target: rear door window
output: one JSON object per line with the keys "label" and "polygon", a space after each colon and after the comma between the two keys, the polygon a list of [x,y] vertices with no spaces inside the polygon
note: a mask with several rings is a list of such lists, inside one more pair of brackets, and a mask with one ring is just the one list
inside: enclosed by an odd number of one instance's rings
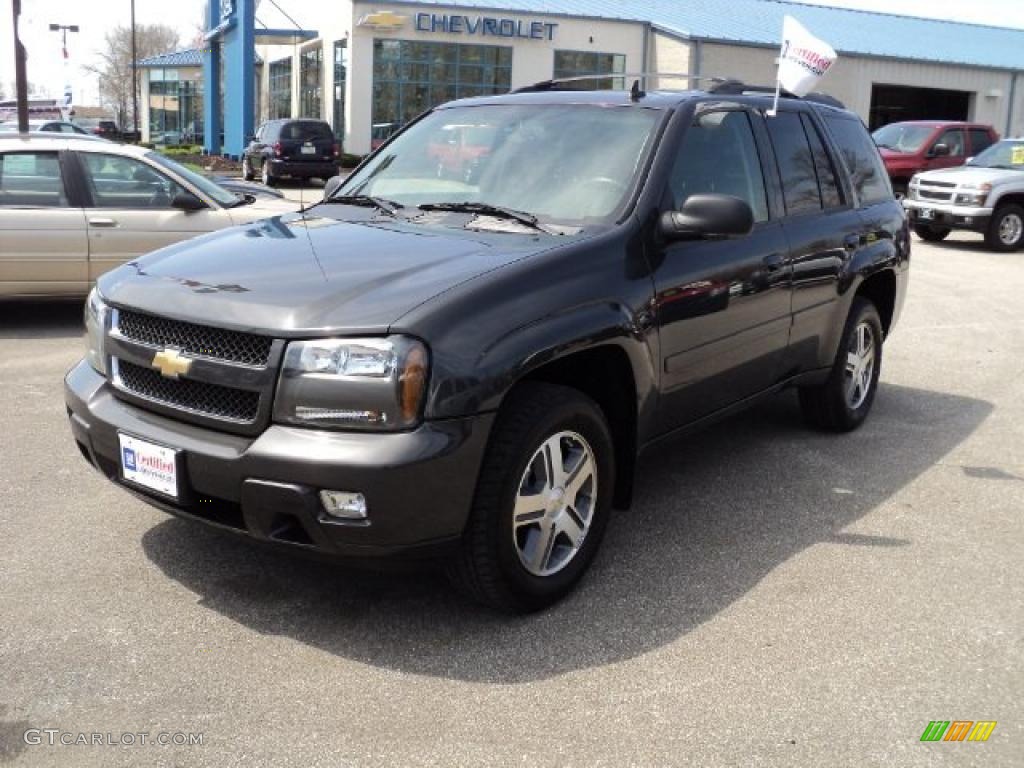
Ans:
{"label": "rear door window", "polygon": [[993,144],[995,143],[989,132],[984,129],[970,129],[969,132],[971,147],[971,154],[976,156]]}
{"label": "rear door window", "polygon": [[877,147],[863,125],[858,119],[838,114],[825,114],[825,122],[834,139],[843,162],[849,175],[860,205],[864,206],[892,199],[892,191]]}
{"label": "rear door window", "polygon": [[749,117],[745,111],[726,111],[706,112],[696,116],[684,136],[670,177],[670,187],[676,209],[680,208],[691,195],[705,193],[732,195],[746,201],[754,212],[755,221],[763,222],[768,220],[768,207],[763,174]]}
{"label": "rear door window", "polygon": [[809,212],[820,211],[823,206],[811,148],[803,129],[799,114],[791,112],[781,112],[774,116],[765,119],[775,152],[781,178],[787,214],[792,215]]}
{"label": "rear door window", "polygon": [[65,207],[68,203],[57,153],[19,152],[0,155],[0,206],[25,207],[39,208],[46,207]]}
{"label": "rear door window", "polygon": [[839,207],[844,205],[832,159],[826,149],[816,126],[808,115],[802,114],[801,119],[806,135],[810,144],[823,205],[827,209]]}

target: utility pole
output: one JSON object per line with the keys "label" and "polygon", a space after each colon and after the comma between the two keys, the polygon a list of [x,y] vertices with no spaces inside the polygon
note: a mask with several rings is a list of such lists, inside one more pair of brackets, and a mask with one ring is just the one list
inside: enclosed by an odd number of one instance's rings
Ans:
{"label": "utility pole", "polygon": [[131,0],[131,33],[132,61],[131,65],[132,73],[132,95],[133,117],[133,135],[137,135],[139,130],[138,111],[138,98],[137,89],[138,85],[137,76],[136,32],[135,13],[135,0]]}
{"label": "utility pole", "polygon": [[13,31],[15,46],[15,62],[18,129],[20,133],[27,133],[28,127],[27,79],[25,62],[26,58],[26,51],[20,40],[18,28],[18,22],[21,10],[21,0],[12,0],[13,18]]}

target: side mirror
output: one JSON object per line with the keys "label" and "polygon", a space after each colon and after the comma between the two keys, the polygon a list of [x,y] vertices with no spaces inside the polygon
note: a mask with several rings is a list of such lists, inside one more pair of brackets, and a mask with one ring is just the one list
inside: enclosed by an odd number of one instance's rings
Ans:
{"label": "side mirror", "polygon": [[969,156],[965,161],[966,164],[971,164],[974,159],[974,156]]}
{"label": "side mirror", "polygon": [[336,175],[329,178],[324,185],[323,198],[325,200],[329,199],[340,187],[344,181],[343,177],[339,175]]}
{"label": "side mirror", "polygon": [[660,219],[660,229],[664,236],[670,240],[740,237],[746,236],[752,231],[754,223],[753,211],[748,203],[736,197],[719,194],[697,194],[689,196],[679,211],[666,211]]}
{"label": "side mirror", "polygon": [[937,143],[933,148],[931,153],[933,157],[950,156],[950,148],[948,144],[942,143]]}
{"label": "side mirror", "polygon": [[171,200],[171,207],[188,212],[202,210],[208,206],[202,200],[192,193],[182,190],[177,193]]}

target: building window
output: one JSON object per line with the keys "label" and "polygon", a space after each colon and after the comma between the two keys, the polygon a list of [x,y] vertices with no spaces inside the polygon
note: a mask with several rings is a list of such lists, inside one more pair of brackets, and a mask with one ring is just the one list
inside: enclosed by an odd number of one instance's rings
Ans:
{"label": "building window", "polygon": [[[618,54],[559,50],[555,52],[554,67],[554,78],[556,79],[595,75],[614,74],[621,74],[625,72],[625,55]],[[576,87],[581,90],[624,89],[623,77],[588,80],[579,82]]]}
{"label": "building window", "polygon": [[322,115],[322,46],[318,46],[302,52],[300,58],[300,117],[320,119]]}
{"label": "building window", "polygon": [[427,109],[452,99],[508,92],[511,82],[512,48],[503,46],[468,45],[376,39],[374,43],[374,65],[372,139],[375,146],[388,138],[393,132]]}
{"label": "building window", "polygon": [[200,143],[203,137],[202,94],[202,83],[199,70],[181,70],[165,68],[150,70],[149,104],[150,141],[161,144]]}
{"label": "building window", "polygon": [[345,96],[348,62],[348,54],[347,39],[334,42],[333,111],[333,129],[335,136],[339,139],[343,139],[345,132]]}
{"label": "building window", "polygon": [[269,73],[269,90],[268,119],[291,118],[292,92],[292,59],[288,57],[270,64]]}

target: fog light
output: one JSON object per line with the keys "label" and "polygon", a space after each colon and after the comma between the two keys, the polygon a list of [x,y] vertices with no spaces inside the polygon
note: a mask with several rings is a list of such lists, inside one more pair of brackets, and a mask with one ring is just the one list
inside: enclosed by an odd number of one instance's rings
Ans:
{"label": "fog light", "polygon": [[362,493],[343,491],[322,490],[319,495],[326,514],[336,518],[354,520],[365,520],[368,515],[366,500]]}

